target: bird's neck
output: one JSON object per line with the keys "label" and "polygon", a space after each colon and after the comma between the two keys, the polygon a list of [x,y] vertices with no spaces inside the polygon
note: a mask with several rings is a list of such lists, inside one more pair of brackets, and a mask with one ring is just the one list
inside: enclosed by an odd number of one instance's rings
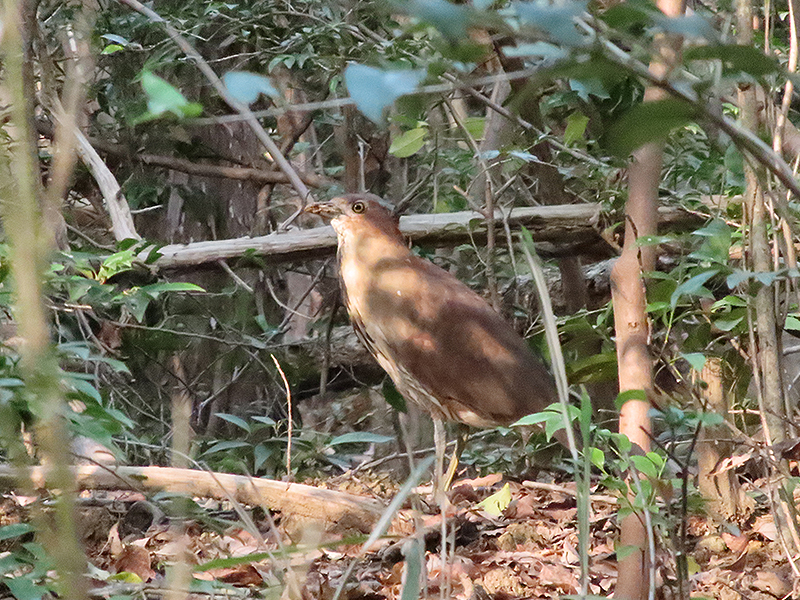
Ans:
{"label": "bird's neck", "polygon": [[339,241],[339,255],[342,260],[355,260],[363,264],[371,264],[387,258],[401,258],[407,256],[410,252],[407,244],[399,230],[395,227],[393,231],[388,231],[382,228],[375,227],[368,224],[363,224],[359,227],[345,227],[337,230]]}

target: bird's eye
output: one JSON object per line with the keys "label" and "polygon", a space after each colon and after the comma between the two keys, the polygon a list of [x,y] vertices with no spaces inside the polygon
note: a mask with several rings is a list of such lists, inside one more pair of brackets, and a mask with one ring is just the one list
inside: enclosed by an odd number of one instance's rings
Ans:
{"label": "bird's eye", "polygon": [[366,204],[363,202],[359,201],[352,203],[352,209],[354,213],[359,214],[363,213],[366,209]]}

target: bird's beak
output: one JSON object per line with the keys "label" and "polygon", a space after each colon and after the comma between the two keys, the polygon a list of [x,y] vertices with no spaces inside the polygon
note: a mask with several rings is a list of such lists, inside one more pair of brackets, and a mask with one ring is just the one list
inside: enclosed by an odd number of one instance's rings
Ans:
{"label": "bird's beak", "polygon": [[317,214],[325,218],[332,219],[339,215],[339,211],[336,206],[329,202],[320,202],[318,203],[311,203],[305,207],[304,212]]}

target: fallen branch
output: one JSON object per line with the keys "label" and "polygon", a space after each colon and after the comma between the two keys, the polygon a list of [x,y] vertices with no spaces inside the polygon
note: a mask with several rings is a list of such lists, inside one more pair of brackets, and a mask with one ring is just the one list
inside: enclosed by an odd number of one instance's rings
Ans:
{"label": "fallen branch", "polygon": [[[72,468],[75,483],[81,489],[124,489],[153,491],[162,490],[194,496],[236,501],[250,506],[262,506],[281,513],[283,517],[293,517],[322,523],[328,532],[343,532],[356,530],[367,534],[380,517],[384,507],[378,501],[337,491],[318,488],[302,484],[281,482],[267,479],[178,468],[150,467],[77,466]],[[45,489],[45,470],[42,466],[16,470],[7,466],[0,466],[0,488],[15,489],[20,481],[26,478],[38,489]]]}
{"label": "fallen branch", "polygon": [[[331,226],[304,230],[296,230],[263,236],[167,245],[159,249],[161,256],[152,266],[157,269],[187,267],[255,254],[273,263],[303,260],[331,254],[337,246],[336,236]],[[603,241],[600,235],[601,211],[598,203],[515,208],[508,213],[507,220],[511,230],[527,227],[536,242],[547,242],[556,246],[567,246],[570,254],[584,253]],[[443,245],[480,241],[486,237],[486,223],[483,215],[472,211],[404,216],[400,221],[401,232],[414,242],[423,245]],[[665,227],[682,229],[702,222],[702,217],[674,208],[666,207],[659,210],[660,224]],[[497,210],[495,224],[501,234],[506,217]],[[146,250],[142,255],[143,260],[150,251]]]}

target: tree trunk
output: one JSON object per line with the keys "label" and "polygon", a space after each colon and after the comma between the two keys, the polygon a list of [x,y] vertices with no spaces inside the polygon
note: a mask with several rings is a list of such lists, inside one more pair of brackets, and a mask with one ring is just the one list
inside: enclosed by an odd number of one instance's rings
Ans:
{"label": "tree trunk", "polygon": [[[649,449],[650,420],[648,414],[653,384],[652,361],[648,347],[649,329],[646,311],[646,295],[641,272],[655,270],[656,246],[637,246],[637,238],[657,233],[658,197],[663,155],[663,142],[652,142],[635,151],[629,174],[629,196],[626,206],[626,227],[623,251],[612,272],[612,294],[614,306],[620,391],[642,390],[647,398],[628,400],[620,409],[619,430],[644,451]],[[634,513],[624,518],[621,523],[620,544],[636,548],[619,562],[619,577],[615,591],[615,598],[637,600],[647,598],[650,580],[647,531],[642,515]],[[655,39],[654,56],[650,66],[651,72],[665,78],[674,65],[678,64],[682,38],[661,36]],[[667,16],[675,17],[684,13],[684,3],[680,0],[658,0],[657,5]],[[645,93],[645,102],[663,98],[666,92],[651,86]]]}

